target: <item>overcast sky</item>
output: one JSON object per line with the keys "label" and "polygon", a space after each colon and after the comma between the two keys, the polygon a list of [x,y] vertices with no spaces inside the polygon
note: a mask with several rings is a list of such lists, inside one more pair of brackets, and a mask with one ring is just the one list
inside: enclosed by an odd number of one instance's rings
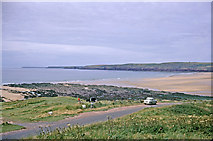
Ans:
{"label": "overcast sky", "polygon": [[146,3],[142,2],[136,3],[115,3],[111,2],[105,3],[44,3],[35,2],[31,3],[3,3],[2,11],[3,15],[3,67],[41,66],[56,65],[78,65],[101,64],[132,63],[166,62],[179,61],[187,61],[211,62],[211,3],[183,3],[179,2],[175,3]]}

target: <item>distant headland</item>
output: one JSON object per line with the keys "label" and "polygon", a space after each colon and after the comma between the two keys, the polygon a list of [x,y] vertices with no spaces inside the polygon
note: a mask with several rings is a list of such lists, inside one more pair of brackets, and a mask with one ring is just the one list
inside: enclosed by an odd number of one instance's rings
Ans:
{"label": "distant headland", "polygon": [[24,68],[46,68],[50,69],[54,68],[63,69],[77,69],[96,70],[110,70],[129,71],[170,71],[191,72],[211,72],[213,71],[211,63],[197,62],[168,62],[164,63],[152,63],[136,64],[132,63],[126,64],[105,65],[95,65],[77,66],[57,66],[39,67],[21,67]]}

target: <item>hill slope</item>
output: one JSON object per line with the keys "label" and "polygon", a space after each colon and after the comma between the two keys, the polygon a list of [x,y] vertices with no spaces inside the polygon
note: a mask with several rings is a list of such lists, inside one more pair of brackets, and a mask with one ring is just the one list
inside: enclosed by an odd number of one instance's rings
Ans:
{"label": "hill slope", "polygon": [[211,111],[212,101],[204,102],[188,103],[180,105],[176,105],[159,108],[147,108],[135,113],[113,120],[109,120],[107,121],[80,127],[78,126],[69,127],[65,129],[55,131],[42,134],[36,138],[43,139],[106,139],[167,139],[212,139],[212,109]]}

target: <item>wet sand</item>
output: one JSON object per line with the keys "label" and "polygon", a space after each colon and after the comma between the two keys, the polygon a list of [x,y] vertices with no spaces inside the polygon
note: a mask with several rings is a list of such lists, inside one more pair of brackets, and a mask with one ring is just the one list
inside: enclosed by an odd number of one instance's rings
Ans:
{"label": "wet sand", "polygon": [[211,96],[211,73],[209,72],[201,72],[203,73],[198,72],[200,73],[181,74],[168,77],[153,78],[145,79],[140,78],[136,79],[131,79],[125,80],[119,79],[107,80],[89,81],[85,81],[77,82],[83,84],[102,85],[109,85],[124,86],[142,88],[146,88],[154,90],[166,91],[175,92],[183,92],[187,94],[200,95]]}

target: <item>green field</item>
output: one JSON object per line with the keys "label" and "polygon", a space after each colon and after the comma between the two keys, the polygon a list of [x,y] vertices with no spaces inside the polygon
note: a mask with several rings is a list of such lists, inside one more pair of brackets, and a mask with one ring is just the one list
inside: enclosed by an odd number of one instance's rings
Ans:
{"label": "green field", "polygon": [[[67,117],[73,116],[83,112],[95,111],[100,110],[105,110],[116,107],[129,105],[140,104],[142,103],[139,100],[135,101],[126,100],[120,101],[122,100],[114,101],[107,101],[105,100],[96,102],[94,105],[94,108],[90,108],[90,103],[83,100],[81,104],[79,103],[78,102],[77,98],[69,97],[37,97],[39,98],[35,98],[24,100],[25,101],[4,102],[2,104],[2,114],[4,122],[10,121],[21,122],[28,122],[49,121],[55,121],[63,119]],[[82,104],[84,104],[88,107],[86,109],[82,109]],[[51,111],[53,112],[52,116],[47,113]]]}
{"label": "green field", "polygon": [[124,117],[113,120],[109,120],[105,122],[93,124],[81,127],[79,126],[75,126],[60,130],[58,129],[52,132],[46,133],[32,138],[45,139],[212,139],[213,126],[213,122],[212,115],[213,117],[212,105],[212,101],[205,101],[201,102],[191,103],[186,103],[181,105],[177,105],[169,106],[158,108],[147,108],[140,111]]}

